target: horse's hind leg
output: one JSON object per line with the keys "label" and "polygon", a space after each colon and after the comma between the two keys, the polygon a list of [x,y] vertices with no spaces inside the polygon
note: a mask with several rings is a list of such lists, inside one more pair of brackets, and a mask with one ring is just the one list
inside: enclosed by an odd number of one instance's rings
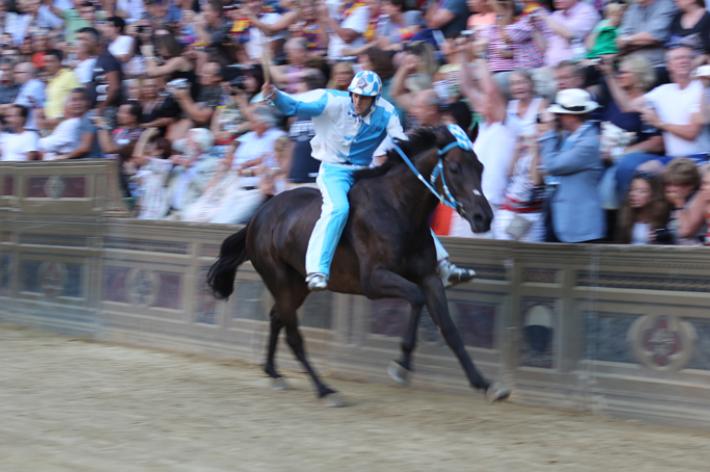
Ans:
{"label": "horse's hind leg", "polygon": [[325,384],[311,365],[306,354],[304,341],[298,325],[298,321],[295,310],[290,315],[284,318],[284,322],[286,330],[287,342],[292,350],[296,358],[303,366],[312,380],[319,398],[326,398],[331,406],[343,406],[343,402],[338,396],[336,391]]}
{"label": "horse's hind leg", "polygon": [[274,306],[270,312],[270,327],[269,338],[267,348],[267,357],[264,366],[264,371],[272,380],[274,389],[286,389],[287,385],[283,379],[282,375],[276,370],[275,356],[277,348],[279,333],[283,327],[283,323],[276,312],[276,308]]}
{"label": "horse's hind leg", "polygon": [[334,396],[337,392],[329,387],[324,383],[311,365],[306,354],[304,341],[298,325],[297,311],[309,293],[307,286],[300,274],[287,267],[283,267],[283,270],[272,270],[279,265],[270,263],[271,272],[266,276],[262,276],[275,301],[271,314],[271,326],[265,368],[266,374],[275,379],[280,376],[275,368],[275,354],[279,332],[282,328],[286,328],[286,341],[297,360],[301,363],[313,382],[319,398],[328,397],[332,405],[341,406],[341,400]]}

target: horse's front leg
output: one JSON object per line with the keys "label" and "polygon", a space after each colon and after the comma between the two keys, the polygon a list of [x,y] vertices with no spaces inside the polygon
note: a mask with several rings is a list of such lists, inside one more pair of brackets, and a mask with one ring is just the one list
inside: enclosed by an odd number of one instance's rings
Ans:
{"label": "horse's front leg", "polygon": [[468,353],[456,327],[449,313],[447,301],[444,288],[440,278],[436,274],[425,276],[422,282],[422,288],[425,295],[427,307],[432,318],[439,328],[442,335],[447,344],[456,356],[465,372],[471,386],[476,389],[483,390],[490,401],[505,400],[510,394],[510,390],[498,382],[491,384],[476,367]]}
{"label": "horse's front leg", "polygon": [[402,354],[399,360],[393,360],[388,369],[388,373],[393,380],[398,383],[404,385],[409,384],[409,377],[412,371],[412,355],[417,343],[418,329],[423,305],[411,305],[410,317],[407,329],[403,337],[401,346]]}

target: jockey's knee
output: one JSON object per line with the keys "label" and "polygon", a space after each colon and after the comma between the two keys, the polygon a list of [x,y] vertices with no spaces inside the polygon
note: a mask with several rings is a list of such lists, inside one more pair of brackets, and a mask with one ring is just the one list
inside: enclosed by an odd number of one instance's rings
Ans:
{"label": "jockey's knee", "polygon": [[350,210],[348,201],[344,204],[340,205],[333,205],[326,209],[322,212],[331,219],[347,219]]}

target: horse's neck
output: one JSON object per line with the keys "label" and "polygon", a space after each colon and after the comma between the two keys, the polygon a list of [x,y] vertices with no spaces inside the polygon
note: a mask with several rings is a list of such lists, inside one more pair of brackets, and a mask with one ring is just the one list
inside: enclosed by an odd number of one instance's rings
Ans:
{"label": "horse's neck", "polygon": [[[407,165],[400,165],[395,172],[390,172],[383,177],[388,187],[395,189],[403,213],[410,216],[410,221],[428,225],[431,214],[436,207],[438,200],[418,178],[412,170]],[[436,152],[432,152],[426,156],[420,157],[415,163],[417,170],[428,182],[437,162]]]}

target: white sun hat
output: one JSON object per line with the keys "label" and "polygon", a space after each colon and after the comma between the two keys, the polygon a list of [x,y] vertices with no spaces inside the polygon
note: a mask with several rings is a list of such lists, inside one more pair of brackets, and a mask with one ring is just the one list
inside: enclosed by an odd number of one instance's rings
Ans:
{"label": "white sun hat", "polygon": [[590,94],[586,91],[582,89],[566,89],[558,92],[555,99],[555,103],[548,108],[549,112],[557,114],[586,114],[598,108],[599,104],[592,100]]}

